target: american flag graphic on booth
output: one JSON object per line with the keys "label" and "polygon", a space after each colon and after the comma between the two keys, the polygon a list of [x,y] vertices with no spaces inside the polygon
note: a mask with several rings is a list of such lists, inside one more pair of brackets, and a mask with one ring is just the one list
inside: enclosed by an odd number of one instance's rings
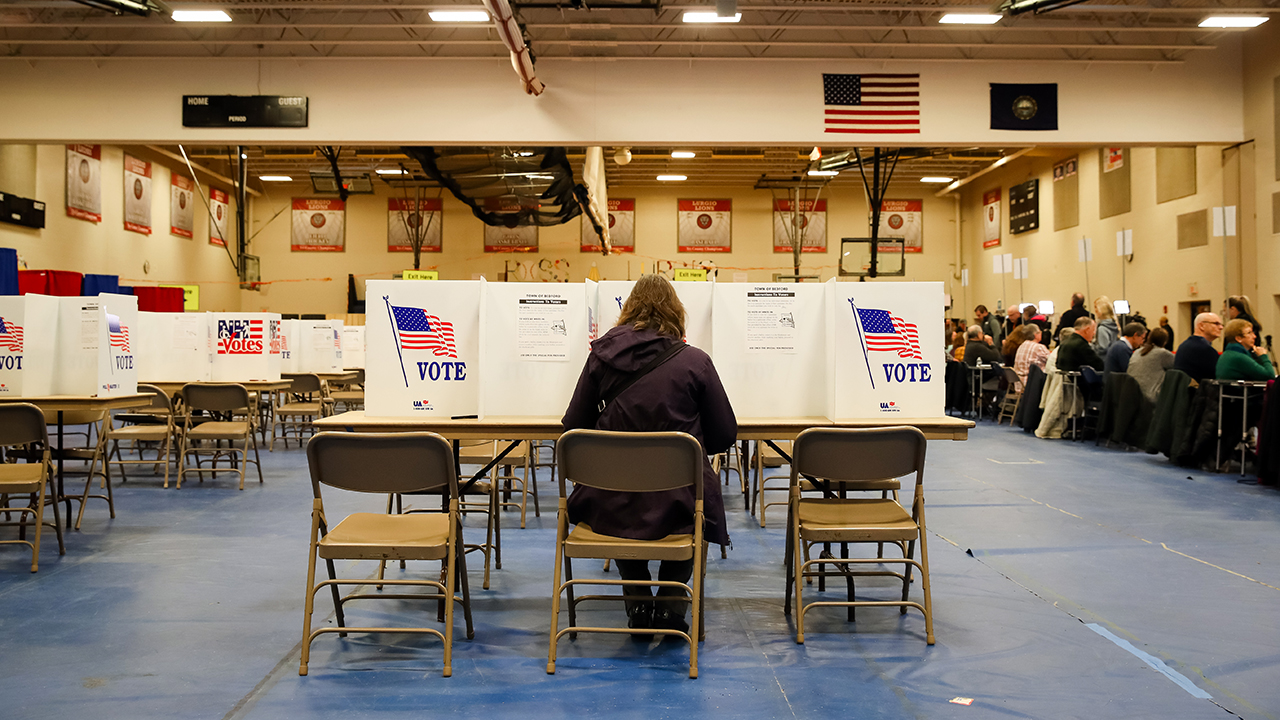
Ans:
{"label": "american flag graphic on booth", "polygon": [[108,313],[107,316],[110,341],[110,346],[122,352],[130,352],[128,329],[121,321],[119,317]]}
{"label": "american flag graphic on booth", "polygon": [[23,329],[24,328],[0,317],[0,348],[4,348],[12,352],[23,352]]}
{"label": "american flag graphic on booth", "polygon": [[827,74],[823,73],[824,99],[824,131],[828,133],[859,134],[920,134],[920,93],[919,74]]}
{"label": "american flag graphic on booth", "polygon": [[909,323],[885,310],[855,308],[859,320],[861,324],[866,345],[868,351],[894,352],[901,358],[923,359],[919,345],[917,328],[915,324]]}
{"label": "american flag graphic on booth", "polygon": [[402,350],[431,350],[435,356],[442,357],[457,358],[453,325],[440,319],[421,308],[398,306],[392,306],[396,333]]}

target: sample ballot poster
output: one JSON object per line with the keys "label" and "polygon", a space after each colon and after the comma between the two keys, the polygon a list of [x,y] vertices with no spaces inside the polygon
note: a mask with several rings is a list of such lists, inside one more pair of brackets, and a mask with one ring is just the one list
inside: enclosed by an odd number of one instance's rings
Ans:
{"label": "sample ballot poster", "polygon": [[171,227],[170,234],[187,238],[193,238],[194,220],[194,184],[191,179],[175,173],[171,175],[170,214]]}
{"label": "sample ballot poster", "polygon": [[1001,243],[1001,188],[996,188],[983,194],[983,221],[984,237],[983,248],[998,247]]}
{"label": "sample ballot poster", "polygon": [[[618,252],[635,252],[635,199],[609,198],[608,203],[608,225],[612,250]],[[584,215],[581,222],[581,252],[600,252],[600,241],[590,221]]]}
{"label": "sample ballot poster", "polygon": [[922,230],[923,200],[884,200],[882,203],[878,237],[904,237],[904,253],[922,253]]}
{"label": "sample ballot poster", "polygon": [[745,351],[749,353],[794,354],[797,350],[796,315],[797,307],[795,290],[770,286],[763,286],[750,289],[746,294]]}
{"label": "sample ballot poster", "polygon": [[341,200],[329,199],[294,198],[292,203],[291,251],[327,251],[340,252],[345,250],[345,202]]}
{"label": "sample ballot poster", "polygon": [[147,235],[151,235],[152,164],[125,154],[123,160],[124,184],[124,230]]}
{"label": "sample ballot poster", "polygon": [[730,252],[732,248],[731,243],[731,199],[720,200],[678,200],[677,214],[678,228],[678,252]]}
{"label": "sample ballot poster", "polygon": [[69,217],[96,222],[101,222],[101,145],[66,145],[67,172],[66,183],[66,212]]}
{"label": "sample ballot poster", "polygon": [[421,252],[442,252],[442,219],[443,201],[439,198],[427,198],[420,200],[390,198],[388,202],[388,252],[412,252],[411,237],[422,237]]}
{"label": "sample ballot poster", "polygon": [[558,293],[528,293],[516,298],[516,348],[518,359],[525,361],[567,361],[570,355],[569,320],[569,298]]}
{"label": "sample ballot poster", "polygon": [[792,238],[798,234],[801,238],[801,252],[826,252],[827,246],[826,227],[827,203],[825,199],[800,201],[800,212],[793,212],[793,200],[775,199],[773,203],[773,252],[778,253],[792,253]]}
{"label": "sample ballot poster", "polygon": [[210,215],[209,234],[209,244],[226,247],[227,229],[227,223],[229,212],[229,197],[227,193],[215,188],[210,188],[208,211]]}

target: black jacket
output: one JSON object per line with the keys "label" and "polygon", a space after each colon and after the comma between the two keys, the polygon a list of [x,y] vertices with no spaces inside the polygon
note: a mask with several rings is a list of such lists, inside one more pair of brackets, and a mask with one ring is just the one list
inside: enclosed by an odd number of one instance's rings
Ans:
{"label": "black jacket", "polygon": [[1061,371],[1078,371],[1080,367],[1086,365],[1100,371],[1103,369],[1104,363],[1086,340],[1080,334],[1073,334],[1059,346],[1056,364],[1057,369]]}
{"label": "black jacket", "polygon": [[1093,315],[1085,309],[1083,304],[1074,305],[1069,309],[1062,313],[1058,327],[1054,334],[1055,338],[1059,336],[1063,328],[1069,327],[1073,327],[1075,322],[1082,317],[1090,317]]}

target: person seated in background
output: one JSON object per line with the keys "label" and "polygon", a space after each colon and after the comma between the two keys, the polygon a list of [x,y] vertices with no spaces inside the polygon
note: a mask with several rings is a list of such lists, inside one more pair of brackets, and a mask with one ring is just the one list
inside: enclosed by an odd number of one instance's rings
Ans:
{"label": "person seated in background", "polygon": [[963,353],[963,361],[972,368],[981,362],[987,364],[998,363],[1002,361],[1000,354],[990,343],[990,339],[983,333],[983,328],[976,324],[970,326],[966,332],[966,342]]}
{"label": "person seated in background", "polygon": [[1225,381],[1246,380],[1264,381],[1274,378],[1276,374],[1264,348],[1257,344],[1252,324],[1245,320],[1238,318],[1227,323],[1223,331],[1224,349],[1216,364],[1216,379]]}
{"label": "person seated in background", "polygon": [[1024,320],[1022,316],[1021,310],[1018,305],[1011,305],[1006,311],[1006,318],[1003,325],[1003,332],[1006,337],[1023,324]]}
{"label": "person seated in background", "polygon": [[1062,313],[1058,327],[1054,335],[1060,344],[1063,340],[1062,333],[1064,329],[1074,329],[1075,322],[1082,317],[1090,317],[1090,313],[1084,308],[1085,296],[1081,293],[1077,292],[1072,295],[1071,300],[1071,307]]}
{"label": "person seated in background", "polygon": [[1193,324],[1193,334],[1179,345],[1175,355],[1174,368],[1187,374],[1197,383],[1206,378],[1213,379],[1216,375],[1217,363],[1220,356],[1211,344],[1223,333],[1223,323],[1215,313],[1202,313],[1197,315]]}
{"label": "person seated in background", "polygon": [[1022,343],[1024,338],[1024,330],[1022,325],[1018,325],[1006,336],[1001,348],[1002,363],[1007,366],[1012,367],[1015,361],[1017,351]]}
{"label": "person seated in background", "polygon": [[1158,321],[1160,329],[1164,330],[1166,337],[1162,346],[1172,352],[1176,348],[1174,331],[1170,325],[1167,316],[1161,316]]}
{"label": "person seated in background", "polygon": [[1165,372],[1174,365],[1174,354],[1166,348],[1168,333],[1160,326],[1149,332],[1143,345],[1130,357],[1127,373],[1138,382],[1145,397],[1152,402],[1156,401],[1163,383]]}
{"label": "person seated in background", "polygon": [[1127,372],[1133,351],[1144,344],[1147,333],[1146,327],[1140,323],[1130,322],[1125,325],[1122,337],[1114,342],[1108,349],[1104,361],[1104,372]]}
{"label": "person seated in background", "polygon": [[1255,337],[1260,341],[1263,335],[1262,328],[1253,315],[1250,301],[1248,297],[1243,295],[1234,295],[1227,298],[1226,305],[1227,321],[1238,319],[1244,320],[1251,323]]}
{"label": "person seated in background", "polygon": [[993,344],[998,344],[1002,337],[1002,330],[1000,320],[989,312],[985,305],[979,304],[975,309],[975,319],[978,326],[981,327],[985,335],[989,337],[989,341]]}
{"label": "person seated in background", "polygon": [[1027,304],[1022,307],[1022,316],[1024,326],[1033,324],[1039,327],[1041,331],[1041,343],[1047,348],[1049,344],[1050,336],[1051,324],[1048,319],[1044,314],[1040,313],[1036,305],[1032,304]]}
{"label": "person seated in background", "polygon": [[1032,324],[1025,324],[1022,329],[1023,341],[1017,350],[1013,367],[1019,378],[1018,388],[1019,392],[1025,386],[1031,365],[1037,365],[1043,370],[1050,352],[1042,341],[1044,333],[1038,325]]}
{"label": "person seated in background", "polygon": [[1076,321],[1073,334],[1061,342],[1056,361],[1056,367],[1059,371],[1068,372],[1078,371],[1083,366],[1089,366],[1100,371],[1104,365],[1104,361],[1094,350],[1091,344],[1095,337],[1097,328],[1097,324],[1092,318],[1082,317]]}
{"label": "person seated in background", "polygon": [[1120,336],[1120,331],[1115,317],[1113,305],[1109,298],[1104,295],[1095,299],[1094,304],[1097,325],[1095,335],[1091,342],[1094,352],[1100,357],[1105,356],[1112,345]]}
{"label": "person seated in background", "polygon": [[952,336],[950,353],[953,358],[958,361],[963,361],[966,339],[965,331],[956,331]]}

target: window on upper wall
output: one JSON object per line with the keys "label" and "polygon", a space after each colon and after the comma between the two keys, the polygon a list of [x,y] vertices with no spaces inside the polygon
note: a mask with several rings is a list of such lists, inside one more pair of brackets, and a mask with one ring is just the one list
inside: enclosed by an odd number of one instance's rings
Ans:
{"label": "window on upper wall", "polygon": [[1196,147],[1156,147],[1156,195],[1157,203],[1162,203],[1196,194],[1197,190],[1196,163]]}

